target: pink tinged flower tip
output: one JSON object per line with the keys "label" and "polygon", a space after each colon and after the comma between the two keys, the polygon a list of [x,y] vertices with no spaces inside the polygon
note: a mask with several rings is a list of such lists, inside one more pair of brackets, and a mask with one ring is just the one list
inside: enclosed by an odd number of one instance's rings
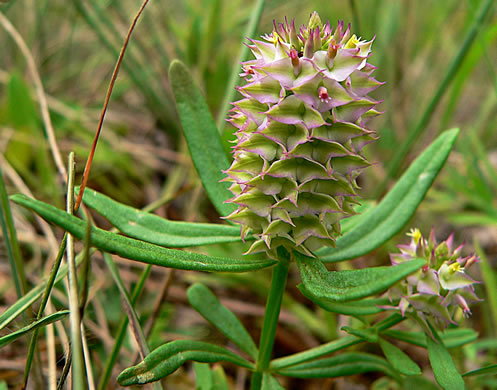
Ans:
{"label": "pink tinged flower tip", "polygon": [[338,49],[339,49],[340,45],[336,43],[335,39],[333,38],[332,38],[329,44],[329,46],[327,52],[328,57],[332,60],[336,57]]}
{"label": "pink tinged flower tip", "polygon": [[318,96],[322,103],[329,103],[330,99],[330,97],[326,88],[327,87],[322,86],[318,88]]}
{"label": "pink tinged flower tip", "polygon": [[456,299],[458,304],[461,308],[465,317],[469,317],[472,314],[470,309],[466,301],[460,294],[456,295]]}
{"label": "pink tinged flower tip", "polygon": [[299,67],[300,63],[297,50],[295,48],[291,48],[289,54],[289,56],[291,59],[292,64],[294,67],[295,68]]}

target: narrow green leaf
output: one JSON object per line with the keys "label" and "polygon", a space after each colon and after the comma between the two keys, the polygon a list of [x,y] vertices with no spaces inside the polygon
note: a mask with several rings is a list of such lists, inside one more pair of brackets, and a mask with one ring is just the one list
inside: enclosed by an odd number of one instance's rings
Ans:
{"label": "narrow green leaf", "polygon": [[[481,260],[480,267],[486,293],[486,304],[488,305],[493,328],[496,329],[497,327],[497,275],[495,269],[492,264],[487,257],[485,252],[476,238],[474,244],[476,252]],[[496,223],[497,226],[497,220]]]}
{"label": "narrow green leaf", "polygon": [[[30,307],[37,300],[41,297],[43,293],[46,288],[47,280],[44,280],[30,290],[30,291],[17,301],[6,309],[0,316],[0,330],[4,329],[8,325],[17,317]],[[62,265],[57,274],[54,284],[59,283],[62,279],[66,277],[68,270],[66,265]],[[78,256],[76,260],[78,265],[80,264],[83,258],[82,256]]]}
{"label": "narrow green leaf", "polygon": [[[142,262],[161,266],[187,270],[229,272],[243,272],[255,270],[275,265],[275,260],[240,260],[216,257],[166,248],[115,234],[92,226],[91,241],[92,245],[104,251]],[[48,221],[52,222],[66,230],[79,239],[83,239],[86,229],[86,222],[52,206],[17,193],[17,195],[10,196],[13,201],[36,212]]]}
{"label": "narrow green leaf", "polygon": [[493,2],[492,0],[486,0],[475,17],[467,34],[462,40],[457,53],[449,65],[435,93],[428,104],[415,127],[409,129],[407,138],[395,151],[388,165],[387,175],[384,180],[379,186],[379,191],[383,190],[388,182],[388,180],[396,175],[409,151],[413,146],[416,141],[426,129],[434,112],[462,64],[465,57],[469,51],[482,25],[485,18],[488,14]]}
{"label": "narrow green leaf", "polygon": [[25,275],[23,261],[18,241],[15,227],[10,207],[8,200],[8,196],[3,178],[2,172],[0,169],[0,221],[1,229],[7,252],[7,256],[10,263],[11,271],[18,298],[20,298],[27,292],[27,281]]}
{"label": "narrow green leaf", "polygon": [[126,369],[118,376],[117,380],[121,386],[126,386],[149,383],[156,381],[172,373],[187,361],[195,361],[205,363],[212,363],[222,361],[230,362],[252,370],[254,365],[225,348],[203,342],[187,340],[177,340],[163,345],[148,354],[143,361],[137,365]]}
{"label": "narrow green leaf", "polygon": [[230,310],[223,306],[214,294],[204,284],[196,283],[187,290],[187,296],[190,304],[196,310],[208,321],[213,325],[224,335],[253,358],[256,359],[258,354],[257,348],[251,337],[240,321]]}
{"label": "narrow green leaf", "polygon": [[[217,122],[217,126],[221,134],[225,126],[225,122],[226,116],[231,106],[231,102],[235,100],[236,89],[235,88],[239,83],[241,79],[239,75],[240,73],[240,63],[246,61],[249,53],[248,45],[242,44],[240,50],[238,58],[232,65],[232,70],[225,90],[224,97]],[[265,3],[265,0],[257,0],[252,10],[250,19],[246,29],[243,35],[243,38],[253,38],[256,33],[257,27],[263,11]]]}
{"label": "narrow green leaf", "polygon": [[328,271],[321,261],[318,259],[308,257],[295,251],[295,258],[300,271],[302,282],[298,287],[306,290],[306,294],[310,294],[317,298],[323,298],[338,302],[346,302],[361,299],[384,291],[394,284],[420,268],[426,263],[424,259],[417,259],[394,266],[387,266],[361,269],[357,270]]}
{"label": "narrow green leaf", "polygon": [[478,369],[467,372],[462,375],[463,377],[468,376],[490,375],[496,375],[497,373],[497,364],[492,365],[488,366]]}
{"label": "narrow green leaf", "polygon": [[195,372],[196,380],[196,390],[212,390],[213,386],[213,380],[212,373],[210,369],[209,364],[204,363],[194,362],[193,367]]}
{"label": "narrow green leaf", "polygon": [[[26,294],[22,298],[18,299],[15,303],[9,306],[0,316],[0,330],[2,330],[18,316],[23,313],[40,297],[44,289],[43,283],[41,283],[32,289]],[[65,268],[65,272],[67,272],[67,268]]]}
{"label": "narrow green leaf", "polygon": [[229,383],[223,368],[221,365],[217,365],[212,369],[213,383],[213,390],[230,390],[230,388]]}
{"label": "narrow green leaf", "polygon": [[304,296],[322,308],[330,312],[359,317],[366,315],[376,314],[384,310],[379,306],[390,305],[392,304],[388,298],[368,299],[343,303],[339,303],[325,298],[318,298],[308,292],[305,288],[301,288],[300,290]]}
{"label": "narrow green leaf", "polygon": [[408,376],[403,378],[404,379],[400,388],[403,389],[412,389],[433,390],[439,390],[439,387],[429,379],[423,376]]}
{"label": "narrow green leaf", "polygon": [[17,339],[34,330],[38,328],[46,326],[59,320],[69,314],[69,310],[64,310],[51,314],[24,327],[7,335],[0,337],[0,348],[4,347]]}
{"label": "narrow green leaf", "polygon": [[306,363],[299,364],[287,369],[278,370],[277,372],[282,375],[300,378],[325,378],[345,376],[377,371],[396,378],[396,374],[386,360],[375,355],[364,353],[353,353],[345,353],[335,357],[321,359]]}
{"label": "narrow green leaf", "polygon": [[[456,348],[472,342],[476,340],[479,334],[472,329],[462,329],[449,329],[444,332],[439,334],[446,348]],[[410,331],[408,332],[397,330],[388,330],[383,333],[388,336],[420,347],[427,348],[426,335],[421,332],[414,332]]]}
{"label": "narrow green leaf", "polygon": [[119,203],[106,196],[91,189],[86,188],[83,198],[84,203],[92,208],[107,219],[115,227],[130,237],[158,245],[170,247],[185,247],[241,241],[239,227],[217,224],[180,222],[168,220],[152,214]]}
{"label": "narrow green leaf", "polygon": [[364,340],[365,341],[372,343],[377,343],[378,341],[378,330],[373,327],[374,328],[360,329],[355,329],[351,327],[345,326],[341,328],[341,329],[352,335],[360,338]]}
{"label": "narrow green leaf", "polygon": [[264,373],[263,376],[262,382],[262,386],[261,390],[285,390],[283,386],[282,387],[278,380],[268,373]]}
{"label": "narrow green leaf", "polygon": [[362,342],[362,340],[354,336],[346,336],[314,348],[288,356],[276,359],[271,362],[270,368],[274,370],[282,369],[315,359],[328,354],[341,350]]}
{"label": "narrow green leaf", "polygon": [[[274,370],[285,368],[315,359],[341,350],[362,342],[360,338],[353,336],[346,336],[311,349],[288,356],[276,359],[271,362],[270,368]],[[379,332],[383,332],[403,321],[405,319],[399,314],[395,313],[376,324],[374,326]]]}
{"label": "narrow green leaf", "polygon": [[122,280],[117,266],[109,253],[103,253],[104,260],[120,293],[125,311],[129,319],[131,325],[131,329],[140,350],[144,355],[150,352],[143,330],[140,324],[139,318],[134,308],[131,296],[129,294]]}
{"label": "narrow green leaf", "polygon": [[465,386],[464,381],[457,369],[451,355],[441,341],[436,341],[431,338],[432,337],[426,336],[430,363],[437,383],[445,390],[464,390]]}
{"label": "narrow green leaf", "polygon": [[384,339],[380,338],[379,344],[385,356],[395,370],[405,375],[421,375],[422,372],[420,368],[409,356],[396,346],[392,344]]}
{"label": "narrow green leaf", "polygon": [[193,162],[209,198],[222,216],[226,216],[234,210],[234,206],[223,202],[233,196],[228,189],[228,183],[219,181],[224,177],[222,171],[228,169],[229,163],[224,151],[216,125],[202,94],[185,65],[177,60],[173,60],[169,69],[169,76],[183,130]]}
{"label": "narrow green leaf", "polygon": [[351,228],[349,232],[337,239],[336,248],[327,248],[317,252],[321,260],[325,262],[336,262],[355,258],[368,253],[383,244],[404,227],[416,210],[444,164],[454,144],[459,131],[458,129],[453,129],[444,132],[415,160],[391,190],[378,205],[365,213],[358,224]]}

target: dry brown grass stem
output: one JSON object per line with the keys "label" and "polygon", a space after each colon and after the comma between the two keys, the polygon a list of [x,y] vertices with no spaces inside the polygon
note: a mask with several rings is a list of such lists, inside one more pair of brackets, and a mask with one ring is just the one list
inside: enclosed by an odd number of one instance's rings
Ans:
{"label": "dry brown grass stem", "polygon": [[127,48],[133,31],[141,15],[149,1],[150,0],[144,0],[139,10],[135,16],[131,24],[126,37],[119,56],[113,73],[111,79],[100,117],[99,122],[90,153],[86,163],[79,194],[75,204],[75,212],[79,209],[87,182],[88,180],[94,155],[105,117],[115,83]]}
{"label": "dry brown grass stem", "polygon": [[49,112],[47,100],[43,85],[33,57],[23,38],[1,11],[0,13],[0,24],[13,39],[25,58],[29,72],[34,83],[38,102],[39,102],[42,119],[54,161],[57,168],[64,182],[67,182],[67,172],[61,156],[60,151],[56,142],[54,131]]}

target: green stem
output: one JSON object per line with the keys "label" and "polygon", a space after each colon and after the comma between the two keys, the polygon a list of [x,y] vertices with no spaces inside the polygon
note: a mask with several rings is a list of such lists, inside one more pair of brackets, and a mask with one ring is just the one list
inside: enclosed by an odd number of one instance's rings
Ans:
{"label": "green stem", "polygon": [[251,390],[260,390],[262,383],[262,376],[264,371],[268,370],[275,338],[276,329],[279,316],[289,268],[289,254],[281,247],[278,251],[279,263],[274,267],[270,289],[265,312],[263,325],[259,348],[259,353],[256,364],[256,369],[252,377]]}

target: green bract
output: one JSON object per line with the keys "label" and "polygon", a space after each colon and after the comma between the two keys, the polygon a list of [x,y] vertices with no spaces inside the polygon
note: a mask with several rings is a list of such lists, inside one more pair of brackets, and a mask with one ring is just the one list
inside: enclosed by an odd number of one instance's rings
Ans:
{"label": "green bract", "polygon": [[329,22],[323,24],[316,13],[312,13],[308,26],[296,30],[294,22],[275,25],[272,33],[264,36],[262,41],[252,39],[249,46],[256,59],[244,63],[242,76],[248,83],[239,89],[244,98],[234,103],[233,115],[229,121],[237,128],[232,165],[226,172],[234,197],[228,201],[239,207],[226,218],[241,225],[242,238],[251,230],[256,238],[248,253],[264,251],[275,257],[274,249],[280,245],[296,249],[309,256],[322,246],[335,247],[335,238],[341,234],[340,220],[353,214],[353,206],[357,204],[357,185],[355,180],[361,169],[370,165],[361,152],[364,145],[374,140],[373,132],[365,127],[367,119],[378,114],[374,107],[379,103],[366,95],[381,84],[370,75],[375,68],[367,63],[372,42],[359,40],[341,21],[333,32]]}

